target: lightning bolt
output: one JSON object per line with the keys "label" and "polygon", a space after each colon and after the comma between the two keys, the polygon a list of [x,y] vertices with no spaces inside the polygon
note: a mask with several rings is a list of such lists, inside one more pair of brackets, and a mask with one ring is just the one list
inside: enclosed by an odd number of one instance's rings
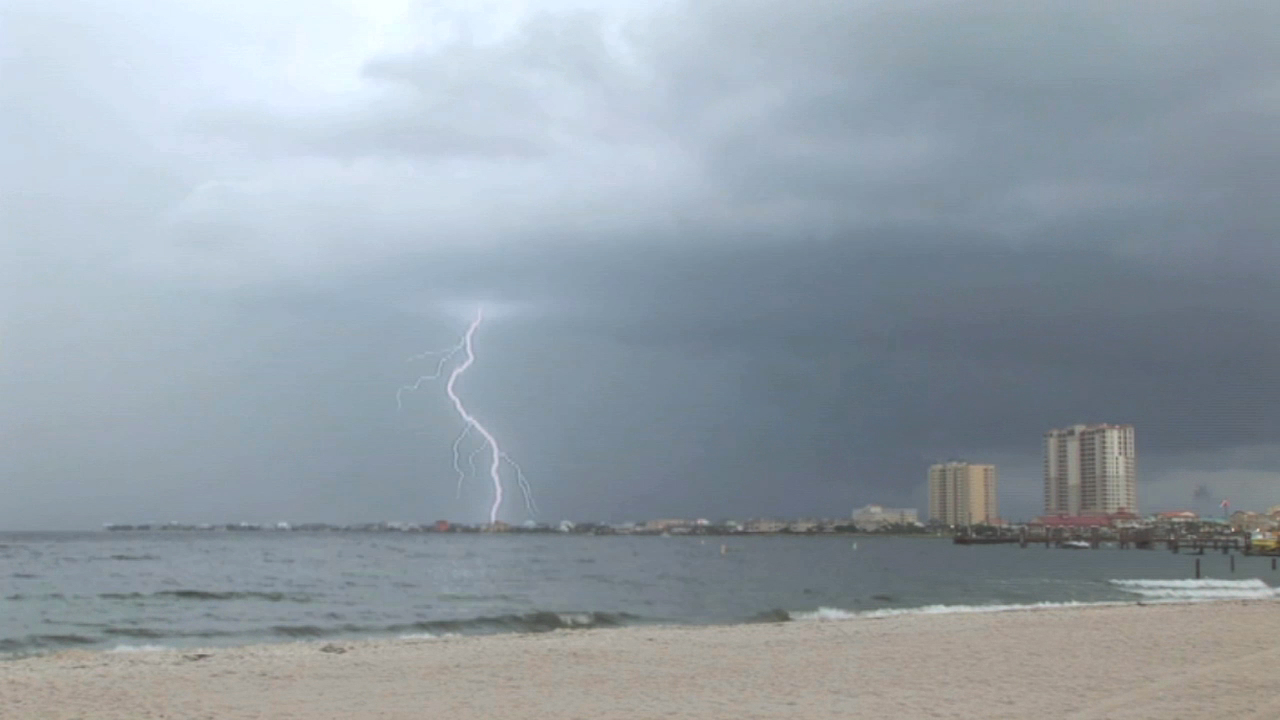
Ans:
{"label": "lightning bolt", "polygon": [[517,483],[521,491],[528,514],[535,517],[540,513],[533,497],[532,490],[521,467],[504,452],[502,455],[504,461],[506,462],[515,470]]}
{"label": "lightning bolt", "polygon": [[475,331],[483,321],[483,308],[479,308],[475,318],[467,329],[462,342],[466,358],[452,370],[447,381],[445,390],[453,405],[456,412],[462,417],[468,429],[473,430],[481,435],[490,450],[491,461],[489,467],[489,475],[494,487],[494,497],[490,512],[490,524],[496,523],[503,499],[503,488],[501,480],[501,466],[503,453],[492,433],[486,428],[469,412],[456,392],[455,387],[457,380],[475,361],[473,341]]}
{"label": "lightning bolt", "polygon": [[[470,435],[470,427],[468,424],[455,439],[452,445],[453,461],[453,467],[458,477],[457,486],[456,497],[460,499],[463,485],[467,477],[467,473],[462,469],[460,461],[461,460],[460,449],[462,443]],[[473,477],[476,472],[474,461],[475,456],[483,447],[476,449],[468,458],[470,469],[470,473]]]}
{"label": "lightning bolt", "polygon": [[465,358],[449,372],[445,390],[455,410],[464,423],[463,429],[452,444],[453,467],[457,476],[457,497],[461,496],[462,485],[469,474],[463,470],[461,460],[463,443],[474,433],[482,437],[482,444],[470,452],[467,459],[471,476],[476,474],[476,456],[485,451],[489,450],[488,474],[493,486],[493,499],[489,515],[491,524],[496,523],[504,497],[501,470],[504,463],[514,469],[517,483],[522,494],[527,512],[534,517],[538,512],[529,483],[522,469],[499,445],[494,435],[470,413],[456,391],[457,379],[475,363],[474,334],[484,320],[483,307],[480,307],[459,343],[444,350],[426,352],[413,357],[411,361],[437,357],[436,371],[419,377],[414,384],[397,389],[397,407],[403,409],[403,393],[416,391],[426,382],[439,379],[444,373],[445,367],[461,353]]}
{"label": "lightning bolt", "polygon": [[[423,383],[436,380],[442,376],[444,366],[455,356],[464,349],[464,341],[460,341],[457,345],[447,349],[438,351],[429,351],[412,357],[407,360],[411,362],[435,356],[439,357],[435,372],[420,376],[413,384],[400,387],[396,392],[397,410],[403,410],[403,393],[417,391]],[[464,430],[464,434],[469,430],[469,426]]]}
{"label": "lightning bolt", "polygon": [[[485,446],[481,446],[474,449],[468,456],[468,464],[470,472],[469,475],[473,477],[477,474],[476,463],[476,459],[479,454],[485,450]],[[459,485],[459,494],[461,487],[461,479]]]}

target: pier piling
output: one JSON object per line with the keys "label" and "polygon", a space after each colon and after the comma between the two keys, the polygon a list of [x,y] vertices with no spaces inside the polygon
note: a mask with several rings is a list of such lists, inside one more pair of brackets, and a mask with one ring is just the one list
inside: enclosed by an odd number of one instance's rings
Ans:
{"label": "pier piling", "polygon": [[1230,570],[1233,574],[1235,571],[1235,555],[1230,555]]}
{"label": "pier piling", "polygon": [[1196,558],[1195,563],[1195,579],[1201,579],[1201,562],[1199,558]]}

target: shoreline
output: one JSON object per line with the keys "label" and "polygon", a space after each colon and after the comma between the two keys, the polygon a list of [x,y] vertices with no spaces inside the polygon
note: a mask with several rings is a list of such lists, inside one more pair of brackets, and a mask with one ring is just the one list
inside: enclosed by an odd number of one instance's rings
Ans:
{"label": "shoreline", "polygon": [[134,537],[154,535],[247,536],[379,536],[506,537],[539,538],[556,537],[579,538],[626,538],[631,537],[686,538],[817,537],[847,537],[943,539],[952,540],[955,535],[952,531],[941,534],[929,532],[908,533],[865,531],[744,531],[731,532],[713,531],[669,532],[665,534],[661,531],[596,532],[564,532],[556,530],[536,530],[514,529],[498,532],[474,530],[459,530],[441,531],[430,529],[412,530],[360,529],[281,529],[239,530],[190,528],[172,529],[160,528],[136,529],[29,530],[0,530],[0,538],[8,536],[108,535],[118,537]]}
{"label": "shoreline", "polygon": [[0,652],[0,665],[73,653],[107,654],[221,652],[263,647],[374,643],[468,638],[481,639],[632,630],[722,628],[837,622],[852,622],[930,616],[998,615],[1016,613],[1152,606],[1280,602],[1280,589],[1268,589],[1268,595],[1217,595],[1206,597],[1129,597],[1124,599],[1080,601],[1042,601],[1025,603],[937,604],[915,606],[851,609],[823,606],[808,610],[768,609],[747,617],[721,621],[670,621],[644,618],[624,612],[534,610],[519,614],[421,621],[377,628],[347,630],[301,627],[271,635],[228,635],[214,641],[212,636],[123,636],[113,643],[85,639],[81,644]]}
{"label": "shoreline", "polygon": [[157,717],[298,718],[545,717],[847,717],[894,711],[908,717],[1009,718],[1037,715],[1122,718],[1177,717],[1192,720],[1280,707],[1280,692],[1265,669],[1280,663],[1280,645],[1271,640],[1280,627],[1274,599],[1091,604],[955,613],[903,613],[890,616],[728,625],[655,625],[476,636],[318,641],[135,652],[70,650],[0,663],[0,717],[79,718],[101,720]]}

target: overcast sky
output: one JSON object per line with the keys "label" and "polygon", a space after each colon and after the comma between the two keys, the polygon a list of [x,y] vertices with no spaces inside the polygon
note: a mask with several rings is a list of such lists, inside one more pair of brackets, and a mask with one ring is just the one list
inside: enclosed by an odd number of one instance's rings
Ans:
{"label": "overcast sky", "polygon": [[[1041,433],[1080,421],[1136,424],[1141,510],[1280,504],[1280,2],[1254,1],[602,0],[92,1],[0,0],[0,528],[95,527],[104,521],[484,520],[491,490],[472,479],[457,499],[450,447],[461,426],[439,382],[426,383],[397,410],[396,389],[434,367],[411,356],[455,343],[479,303],[490,309],[475,338],[477,359],[457,385],[465,402],[524,467],[545,518],[619,520],[661,516],[842,515],[867,502],[923,506],[927,465],[950,457],[999,463],[1003,515],[1023,519],[1039,512]],[[502,517],[526,519],[515,500]]]}

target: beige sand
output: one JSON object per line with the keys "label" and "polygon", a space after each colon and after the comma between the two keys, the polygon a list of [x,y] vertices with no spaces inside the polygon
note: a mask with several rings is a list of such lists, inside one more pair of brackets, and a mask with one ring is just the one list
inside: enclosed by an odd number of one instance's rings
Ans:
{"label": "beige sand", "polygon": [[190,652],[74,653],[0,663],[0,719],[68,719],[406,718],[550,718],[604,720],[612,718],[1178,718],[1280,718],[1280,603],[1234,603],[1186,606],[1134,606],[961,615],[934,615],[731,627],[594,630],[537,635],[338,643],[345,652],[324,652],[325,642],[215,650],[202,659]]}

